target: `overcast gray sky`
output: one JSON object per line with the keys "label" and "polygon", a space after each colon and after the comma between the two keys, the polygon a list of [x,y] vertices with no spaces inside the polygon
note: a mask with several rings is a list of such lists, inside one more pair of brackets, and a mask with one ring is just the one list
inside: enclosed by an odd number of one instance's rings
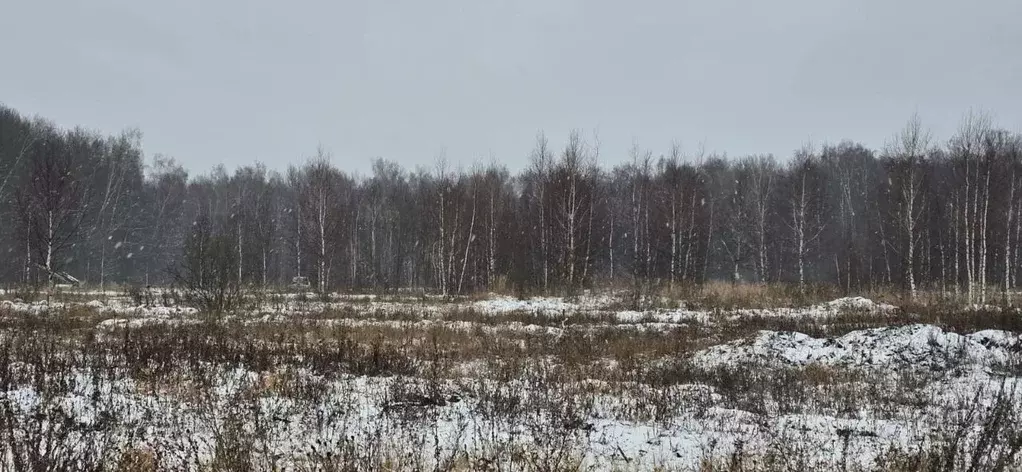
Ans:
{"label": "overcast gray sky", "polygon": [[204,172],[221,161],[229,168],[259,160],[276,169],[304,161],[322,143],[342,169],[367,171],[371,157],[381,156],[411,167],[431,164],[442,149],[455,164],[496,158],[515,170],[524,167],[537,130],[544,130],[557,147],[571,128],[599,129],[603,164],[625,160],[633,139],[661,154],[676,139],[691,153],[704,141],[707,148],[735,155],[770,152],[784,158],[808,138],[818,143],[850,138],[877,148],[916,111],[938,138],[947,138],[969,106],[989,110],[1000,126],[1018,131],[1022,122],[1022,2],[1015,0],[776,0],[620,1],[596,0],[450,1],[179,0],[159,2],[132,0],[5,1],[0,16],[0,102],[65,126],[81,125],[109,134],[133,126],[143,130],[146,153],[171,155],[191,170]]}

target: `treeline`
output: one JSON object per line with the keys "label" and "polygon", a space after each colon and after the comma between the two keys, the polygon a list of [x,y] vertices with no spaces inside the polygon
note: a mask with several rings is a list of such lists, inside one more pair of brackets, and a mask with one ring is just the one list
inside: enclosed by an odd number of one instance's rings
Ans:
{"label": "treeline", "polygon": [[598,146],[578,132],[555,146],[539,135],[526,169],[514,175],[498,164],[453,170],[440,161],[434,168],[410,171],[385,160],[375,160],[371,175],[358,177],[343,172],[323,152],[282,174],[257,165],[193,176],[170,159],[155,158],[146,165],[137,131],[106,138],[80,129],[62,130],[42,120],[29,120],[9,108],[0,108],[0,253],[7,255],[0,276],[5,283],[46,283],[52,274],[67,273],[91,285],[171,283],[171,270],[183,261],[186,243],[214,235],[230,243],[237,281],[246,286],[282,286],[303,275],[318,290],[392,290],[412,287],[449,294],[486,290],[565,291],[612,284],[657,287],[721,280],[833,284],[849,292],[885,286],[959,293],[978,301],[994,290],[1007,292],[1016,286],[1022,259],[1022,136],[995,128],[986,115],[968,114],[955,135],[943,143],[932,140],[915,117],[879,151],[852,142],[803,148],[782,159],[762,155],[732,159],[715,155],[683,155],[676,145],[660,156],[636,146],[622,163],[607,170],[596,165]]}

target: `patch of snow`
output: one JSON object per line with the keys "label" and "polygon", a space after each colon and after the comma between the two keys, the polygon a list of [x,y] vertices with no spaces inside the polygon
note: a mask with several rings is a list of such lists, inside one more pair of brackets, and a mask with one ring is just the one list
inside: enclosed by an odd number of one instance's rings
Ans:
{"label": "patch of snow", "polygon": [[636,323],[642,321],[646,317],[647,313],[643,312],[628,310],[616,312],[615,317],[618,323]]}
{"label": "patch of snow", "polygon": [[39,315],[47,313],[51,310],[63,308],[64,304],[58,302],[50,303],[44,300],[28,303],[28,302],[3,300],[5,301],[0,301],[0,308],[4,308],[13,312],[17,313],[35,315]]}
{"label": "patch of snow", "polygon": [[715,321],[735,321],[745,317],[782,318],[798,318],[802,317],[821,318],[833,317],[849,311],[865,312],[877,314],[889,313],[899,308],[890,304],[878,303],[863,297],[845,297],[828,302],[807,307],[793,308],[785,307],[761,309],[740,309],[727,311],[682,309],[637,311],[625,310],[615,313],[614,318],[619,323],[638,323],[647,321],[658,323],[672,323],[677,324],[690,322],[711,323]]}
{"label": "patch of snow", "polygon": [[1002,331],[987,330],[965,335],[945,331],[932,325],[915,324],[901,327],[888,327],[854,331],[837,338],[822,339],[795,332],[760,331],[753,340],[741,340],[713,347],[699,352],[692,358],[695,364],[704,368],[712,368],[745,364],[803,366],[811,364],[863,367],[926,368],[934,370],[945,370],[957,367],[990,367],[1019,361],[1022,341],[1018,335]]}
{"label": "patch of snow", "polygon": [[578,310],[579,306],[573,303],[567,302],[560,298],[548,297],[536,297],[528,299],[520,299],[508,297],[502,297],[475,302],[472,306],[477,309],[489,313],[500,314],[520,311],[527,312],[545,314],[555,314]]}
{"label": "patch of snow", "polygon": [[881,312],[892,311],[898,309],[894,305],[878,303],[864,297],[859,296],[855,297],[844,297],[826,303],[822,305],[828,308],[838,310],[855,310],[875,312]]}
{"label": "patch of snow", "polygon": [[547,315],[551,315],[571,313],[582,311],[597,311],[605,308],[618,300],[611,296],[603,296],[583,295],[574,300],[570,300],[560,297],[534,297],[525,299],[503,296],[496,296],[489,299],[474,302],[470,306],[475,309],[488,313],[499,314],[515,312],[526,312]]}
{"label": "patch of snow", "polygon": [[97,329],[106,330],[123,329],[128,328],[133,329],[150,326],[176,326],[198,324],[202,321],[193,319],[144,318],[124,319],[118,318],[114,318],[101,321],[96,325]]}

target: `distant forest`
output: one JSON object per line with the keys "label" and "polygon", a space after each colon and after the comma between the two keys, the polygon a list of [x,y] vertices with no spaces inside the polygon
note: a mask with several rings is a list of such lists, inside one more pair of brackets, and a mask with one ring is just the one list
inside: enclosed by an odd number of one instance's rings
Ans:
{"label": "distant forest", "polygon": [[207,174],[192,175],[168,158],[144,158],[138,131],[110,137],[80,129],[66,130],[0,106],[0,248],[7,262],[0,265],[0,281],[7,285],[47,283],[49,273],[67,272],[90,286],[171,284],[172,269],[182,263],[187,242],[215,236],[231,244],[238,282],[246,287],[285,286],[296,276],[306,276],[315,290],[385,291],[411,287],[446,294],[493,290],[525,293],[560,292],[611,285],[675,286],[715,280],[833,285],[849,292],[881,287],[961,293],[977,300],[989,292],[1016,288],[1022,259],[1022,135],[997,128],[986,115],[967,113],[955,135],[944,141],[932,139],[915,116],[878,151],[853,142],[802,147],[790,156],[725,157],[700,153],[684,156],[677,145],[660,154],[637,146],[612,169],[597,166],[598,140],[577,132],[560,144],[538,136],[526,169],[514,175],[498,163],[453,170],[440,160],[431,169],[410,171],[383,159],[374,160],[371,175],[352,177],[321,152],[282,174],[256,164],[230,172],[219,166]]}

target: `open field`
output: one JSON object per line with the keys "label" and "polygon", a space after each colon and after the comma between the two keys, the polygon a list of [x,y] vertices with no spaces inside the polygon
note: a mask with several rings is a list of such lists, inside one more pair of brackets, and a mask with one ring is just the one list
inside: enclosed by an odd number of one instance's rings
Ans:
{"label": "open field", "polygon": [[1022,92],[1022,1],[776,2],[332,2],[204,1],[99,2],[6,1],[0,11],[4,71],[0,82],[0,472],[491,472],[866,472],[1022,472]]}
{"label": "open field", "polygon": [[494,295],[446,300],[425,296],[251,294],[245,310],[217,316],[177,304],[172,293],[73,292],[34,302],[9,291],[0,304],[0,443],[3,470],[614,470],[1018,470],[1022,465],[1022,388],[1022,318],[1016,310],[996,307],[915,306],[904,308],[863,298],[842,298],[793,306],[741,308],[715,299],[687,300],[665,297],[638,304],[614,293],[521,299]]}

